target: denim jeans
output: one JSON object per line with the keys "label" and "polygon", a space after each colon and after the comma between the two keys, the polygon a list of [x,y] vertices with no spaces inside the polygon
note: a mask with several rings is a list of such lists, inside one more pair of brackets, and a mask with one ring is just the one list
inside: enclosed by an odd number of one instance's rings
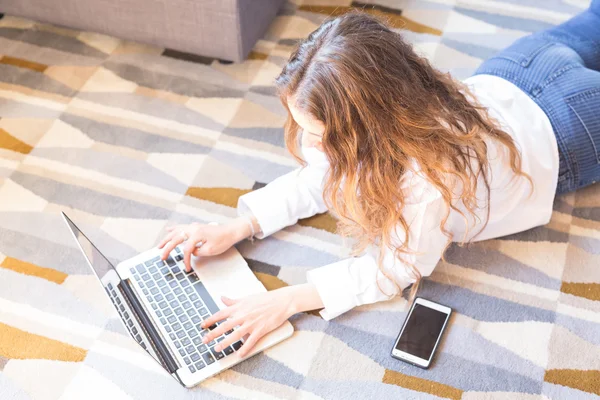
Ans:
{"label": "denim jeans", "polygon": [[593,0],[589,9],[558,26],[522,38],[481,64],[475,73],[494,75],[510,81],[529,95],[547,115],[552,125],[559,148],[559,172],[557,194],[573,191],[596,182],[600,180],[600,0]]}

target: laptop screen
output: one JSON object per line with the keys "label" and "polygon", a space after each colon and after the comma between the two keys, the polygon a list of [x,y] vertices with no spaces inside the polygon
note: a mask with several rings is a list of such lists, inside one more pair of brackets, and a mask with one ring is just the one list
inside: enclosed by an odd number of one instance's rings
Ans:
{"label": "laptop screen", "polygon": [[101,280],[108,272],[115,269],[114,267],[106,258],[65,214],[65,219],[73,233],[90,265],[97,275]]}

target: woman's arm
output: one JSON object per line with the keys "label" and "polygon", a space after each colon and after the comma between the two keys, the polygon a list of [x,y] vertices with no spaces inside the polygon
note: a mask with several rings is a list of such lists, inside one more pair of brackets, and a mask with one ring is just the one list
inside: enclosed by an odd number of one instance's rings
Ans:
{"label": "woman's arm", "polygon": [[[362,256],[350,258],[309,271],[307,284],[292,286],[235,300],[224,298],[223,303],[229,306],[204,322],[206,327],[224,319],[228,319],[207,336],[208,341],[235,327],[240,327],[220,344],[226,346],[249,334],[241,351],[244,356],[262,336],[278,327],[292,315],[298,312],[324,308],[321,313],[324,319],[329,320],[357,306],[387,300],[412,283],[414,279],[407,271],[408,263],[414,264],[423,276],[429,276],[439,260],[448,240],[441,230],[440,225],[446,210],[443,200],[435,191],[421,191],[420,201],[406,204],[404,214],[411,228],[409,234],[409,242],[414,253],[398,259],[392,250],[387,250],[384,255],[382,268],[386,271],[386,276],[379,270],[377,249],[373,249]],[[404,235],[394,235],[397,241]]]}
{"label": "woman's arm", "polygon": [[321,161],[309,164],[305,167],[297,169],[276,179],[262,188],[241,196],[238,202],[238,211],[240,215],[253,215],[260,227],[260,233],[254,236],[260,239],[264,238],[288,226],[293,225],[300,219],[309,217],[327,210],[323,197],[323,181],[329,167],[324,155]]}

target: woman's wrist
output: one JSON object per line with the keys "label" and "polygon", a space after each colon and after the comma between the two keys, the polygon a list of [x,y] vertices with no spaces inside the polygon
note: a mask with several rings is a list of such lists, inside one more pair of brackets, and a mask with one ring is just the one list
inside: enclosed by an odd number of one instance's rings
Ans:
{"label": "woman's wrist", "polygon": [[289,309],[289,317],[297,313],[325,308],[315,285],[310,283],[303,284],[286,287],[285,289],[289,290],[291,298]]}

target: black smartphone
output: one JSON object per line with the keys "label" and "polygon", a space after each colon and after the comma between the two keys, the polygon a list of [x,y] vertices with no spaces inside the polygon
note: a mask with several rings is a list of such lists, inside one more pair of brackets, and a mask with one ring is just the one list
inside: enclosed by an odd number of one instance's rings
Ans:
{"label": "black smartphone", "polygon": [[391,354],[396,359],[407,362],[416,366],[427,369],[430,365],[436,350],[449,319],[451,312],[451,308],[425,299],[418,296],[413,303],[393,347]]}

